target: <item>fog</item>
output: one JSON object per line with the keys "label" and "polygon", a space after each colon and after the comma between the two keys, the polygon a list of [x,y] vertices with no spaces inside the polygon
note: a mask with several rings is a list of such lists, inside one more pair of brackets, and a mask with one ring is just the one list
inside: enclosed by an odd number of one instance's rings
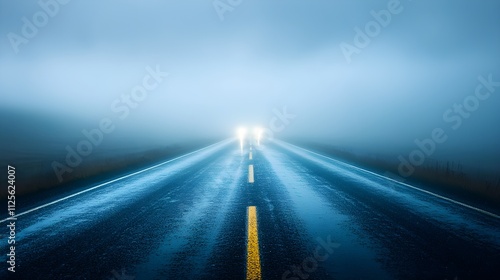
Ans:
{"label": "fog", "polygon": [[[75,144],[84,129],[96,129],[103,118],[110,118],[116,128],[103,139],[106,146],[152,147],[202,139],[222,139],[234,136],[237,126],[258,125],[271,129],[270,122],[284,109],[294,116],[273,135],[278,138],[331,145],[368,155],[377,155],[395,160],[400,155],[406,156],[416,148],[415,140],[432,137],[433,129],[442,128],[448,139],[437,146],[431,158],[460,162],[468,168],[498,174],[500,170],[499,86],[467,113],[467,117],[456,112],[453,106],[474,95],[482,77],[500,82],[500,1],[402,1],[398,4],[393,1],[295,1],[70,1],[66,4],[57,4],[57,10],[35,34],[21,43],[12,43],[11,32],[23,37],[23,16],[33,22],[33,15],[43,10],[37,1],[0,1],[0,94],[1,125],[3,150],[13,155],[24,153],[30,148],[53,151]],[[356,48],[359,52],[346,56],[341,44],[355,45],[356,28],[363,30],[374,18],[370,11],[378,12],[397,4],[397,10],[366,46]],[[122,95],[130,95],[134,88],[141,85],[151,69],[165,73],[127,115],[113,102],[123,105]]]}

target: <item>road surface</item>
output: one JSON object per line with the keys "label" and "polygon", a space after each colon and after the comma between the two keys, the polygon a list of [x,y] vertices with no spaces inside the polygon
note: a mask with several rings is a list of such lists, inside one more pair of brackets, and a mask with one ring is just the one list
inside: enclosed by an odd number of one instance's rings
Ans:
{"label": "road surface", "polygon": [[101,184],[91,183],[84,189],[65,196],[23,204],[22,197],[18,199],[16,228],[15,273],[8,272],[7,215],[2,211],[0,257],[3,268],[0,272],[1,279],[289,279],[500,279],[500,218],[494,214],[476,209],[413,187],[277,140],[261,146],[246,145],[242,151],[237,140],[230,139],[167,162]]}

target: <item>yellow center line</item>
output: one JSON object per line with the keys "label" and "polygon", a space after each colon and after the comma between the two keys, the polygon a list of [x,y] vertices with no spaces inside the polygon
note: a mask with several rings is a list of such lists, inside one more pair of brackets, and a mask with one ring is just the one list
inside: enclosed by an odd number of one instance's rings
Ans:
{"label": "yellow center line", "polygon": [[248,218],[247,241],[247,267],[246,280],[261,280],[261,271],[260,258],[259,247],[258,234],[257,219],[256,206],[248,206]]}

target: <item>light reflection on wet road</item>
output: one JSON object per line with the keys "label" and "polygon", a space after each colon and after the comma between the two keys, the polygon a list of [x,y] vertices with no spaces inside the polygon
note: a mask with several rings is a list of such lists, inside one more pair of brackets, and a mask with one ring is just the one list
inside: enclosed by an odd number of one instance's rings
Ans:
{"label": "light reflection on wet road", "polygon": [[[499,219],[419,191],[337,161],[323,157],[280,141],[254,147],[250,158],[248,144],[242,154],[237,140],[227,140],[189,155],[113,182],[18,217],[17,254],[17,277],[35,279],[114,279],[129,276],[139,279],[241,279],[254,274],[247,271],[247,208],[255,205],[261,270],[257,272],[264,279],[451,279],[497,279],[500,271],[500,224]],[[5,270],[0,272],[2,279],[14,278]],[[253,166],[253,182],[249,182],[249,165]],[[1,243],[0,252],[7,252],[7,244]],[[5,264],[6,258],[3,253],[0,260]]]}

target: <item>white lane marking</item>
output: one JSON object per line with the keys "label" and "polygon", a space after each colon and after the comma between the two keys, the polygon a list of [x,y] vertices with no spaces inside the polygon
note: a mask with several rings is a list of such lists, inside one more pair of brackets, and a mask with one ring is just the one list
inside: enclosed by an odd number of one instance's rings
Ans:
{"label": "white lane marking", "polygon": [[209,148],[229,140],[224,140],[219,142],[218,142],[203,148],[194,151],[178,157],[158,164],[147,168],[121,177],[98,185],[59,199],[42,205],[26,211],[2,220],[0,220],[0,224],[8,221],[12,219],[12,218],[16,218],[35,211],[71,198],[90,191],[112,183],[144,172],[155,168],[160,166],[180,159],[193,154]]}
{"label": "white lane marking", "polygon": [[252,152],[250,152],[249,155],[249,160],[252,160],[253,158]]}
{"label": "white lane marking", "polygon": [[419,191],[450,202],[470,209],[495,218],[500,219],[500,216],[482,209],[469,205],[435,193],[425,190],[419,188],[396,180],[358,167],[329,157],[297,146],[280,140],[279,141],[287,144],[294,147],[302,150],[330,160],[336,161],[356,169],[373,175],[393,182],[399,184],[403,185],[412,189]]}
{"label": "white lane marking", "polygon": [[248,181],[250,183],[254,183],[254,170],[253,165],[249,165]]}

